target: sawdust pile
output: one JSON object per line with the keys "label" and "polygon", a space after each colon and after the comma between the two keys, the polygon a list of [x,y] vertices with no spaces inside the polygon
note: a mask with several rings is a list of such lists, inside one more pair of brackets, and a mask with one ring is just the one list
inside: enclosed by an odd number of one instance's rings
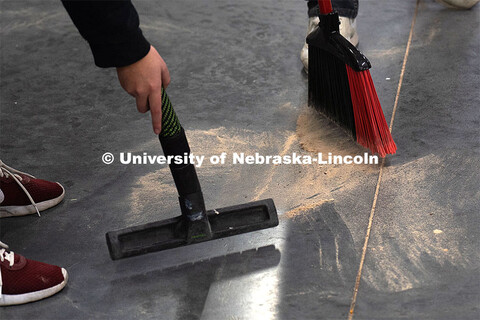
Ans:
{"label": "sawdust pile", "polygon": [[353,154],[360,154],[365,151],[354,142],[352,138],[347,132],[312,108],[308,107],[305,107],[299,116],[297,122],[296,134],[301,147],[307,151],[316,153],[321,152],[325,154],[329,152],[340,155]]}

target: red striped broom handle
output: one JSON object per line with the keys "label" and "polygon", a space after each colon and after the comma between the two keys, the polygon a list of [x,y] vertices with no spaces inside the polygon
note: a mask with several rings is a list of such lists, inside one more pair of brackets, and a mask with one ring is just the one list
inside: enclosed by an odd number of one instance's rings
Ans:
{"label": "red striped broom handle", "polygon": [[332,5],[330,0],[318,0],[319,6],[319,8],[320,14],[325,15],[331,13],[333,10]]}

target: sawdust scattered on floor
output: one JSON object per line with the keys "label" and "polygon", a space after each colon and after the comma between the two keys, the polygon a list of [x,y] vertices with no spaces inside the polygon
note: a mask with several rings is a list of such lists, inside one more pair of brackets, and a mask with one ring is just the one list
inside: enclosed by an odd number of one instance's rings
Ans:
{"label": "sawdust scattered on floor", "polygon": [[[265,183],[262,188],[258,191],[257,190],[256,195],[253,199],[254,201],[259,200],[262,195],[267,191],[270,186],[271,183],[274,175],[274,171],[278,166],[272,165],[274,166],[270,166],[270,171],[267,178]],[[284,144],[283,149],[279,155],[282,156],[286,155],[287,153],[291,148],[293,144],[296,140],[296,138],[295,134],[291,134],[287,139]]]}
{"label": "sawdust scattered on floor", "polygon": [[[279,211],[287,211],[292,208],[284,217],[290,218],[322,203],[317,200],[333,198],[331,190],[353,188],[352,171],[375,170],[372,168],[354,166],[313,164],[309,165],[234,165],[228,162],[224,165],[214,165],[205,159],[203,166],[197,170],[202,186],[211,185],[216,192],[207,194],[210,205],[227,205],[231,202],[230,198],[241,196],[244,201],[252,201],[264,198],[273,198]],[[242,152],[249,154],[259,153],[265,155],[271,154],[286,155],[294,152],[298,154],[317,156],[309,152],[319,152],[339,154],[358,154],[364,151],[341,129],[309,108],[305,108],[299,117],[296,132],[289,130],[273,132],[269,131],[261,132],[240,128],[232,128],[218,127],[207,130],[191,129],[187,130],[187,136],[193,154],[208,157],[225,152],[230,155]],[[138,179],[137,183],[139,187],[132,190],[131,200],[138,213],[148,207],[155,205],[148,195],[164,189],[167,193],[166,197],[176,198],[174,187],[167,166],[159,172],[154,172]],[[138,147],[138,151],[153,150],[158,149],[158,141],[153,140]],[[238,182],[243,181],[248,177],[248,182]]]}
{"label": "sawdust scattered on floor", "polygon": [[292,218],[296,216],[298,216],[307,212],[310,210],[316,209],[326,203],[334,201],[333,197],[332,199],[327,199],[308,204],[302,205],[295,208],[285,213],[284,216],[288,218]]}
{"label": "sawdust scattered on floor", "polygon": [[322,115],[314,109],[306,106],[302,111],[298,118],[296,132],[298,140],[302,149],[311,152],[328,154],[330,152],[337,155],[358,154],[362,154],[366,151],[356,143],[351,136],[343,129]]}

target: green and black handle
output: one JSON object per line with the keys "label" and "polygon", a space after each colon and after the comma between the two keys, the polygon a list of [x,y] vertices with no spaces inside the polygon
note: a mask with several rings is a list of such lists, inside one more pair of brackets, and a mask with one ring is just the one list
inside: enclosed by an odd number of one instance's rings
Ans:
{"label": "green and black handle", "polygon": [[[211,230],[206,213],[205,205],[201,188],[195,168],[193,164],[179,164],[171,163],[169,166],[178,192],[181,211],[185,219],[187,230],[187,242],[197,242],[211,238]],[[165,156],[186,156],[190,155],[190,148],[184,130],[181,126],[165,90],[162,89],[162,129],[159,138]]]}

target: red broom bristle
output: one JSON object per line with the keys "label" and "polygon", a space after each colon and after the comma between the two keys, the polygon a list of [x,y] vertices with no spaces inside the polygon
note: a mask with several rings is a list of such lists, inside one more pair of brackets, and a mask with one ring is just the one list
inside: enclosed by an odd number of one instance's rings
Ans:
{"label": "red broom bristle", "polygon": [[369,70],[362,71],[358,72],[352,69],[350,66],[346,65],[354,114],[356,135],[358,143],[372,151],[372,153],[378,153],[380,157],[384,157],[388,154],[394,154],[397,149],[392,137],[381,107]]}

